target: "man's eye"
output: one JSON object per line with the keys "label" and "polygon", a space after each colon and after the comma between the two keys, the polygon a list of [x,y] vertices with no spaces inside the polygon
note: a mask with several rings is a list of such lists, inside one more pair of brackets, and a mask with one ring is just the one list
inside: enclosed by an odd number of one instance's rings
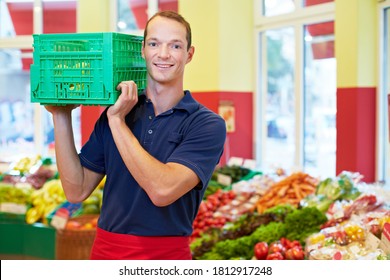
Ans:
{"label": "man's eye", "polygon": [[155,42],[149,42],[148,45],[152,47],[158,46],[157,45],[157,43]]}
{"label": "man's eye", "polygon": [[175,44],[171,46],[173,47],[171,48],[177,49],[181,49],[181,46],[177,44]]}

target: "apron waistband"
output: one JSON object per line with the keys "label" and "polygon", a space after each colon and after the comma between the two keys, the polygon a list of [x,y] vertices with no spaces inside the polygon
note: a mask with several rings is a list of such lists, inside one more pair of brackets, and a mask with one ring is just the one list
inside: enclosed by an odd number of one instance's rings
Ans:
{"label": "apron waistband", "polygon": [[185,236],[150,237],[146,236],[140,236],[108,232],[98,227],[91,253],[91,259],[100,260],[122,260],[126,259],[133,260],[181,260],[189,260],[193,258],[189,247],[189,237]]}

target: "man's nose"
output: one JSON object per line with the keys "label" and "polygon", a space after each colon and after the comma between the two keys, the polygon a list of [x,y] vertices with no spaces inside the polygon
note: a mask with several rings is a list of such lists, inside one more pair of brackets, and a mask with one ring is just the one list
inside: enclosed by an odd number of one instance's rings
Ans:
{"label": "man's nose", "polygon": [[162,58],[169,58],[170,55],[168,46],[163,44],[163,45],[160,46],[159,51],[159,56]]}

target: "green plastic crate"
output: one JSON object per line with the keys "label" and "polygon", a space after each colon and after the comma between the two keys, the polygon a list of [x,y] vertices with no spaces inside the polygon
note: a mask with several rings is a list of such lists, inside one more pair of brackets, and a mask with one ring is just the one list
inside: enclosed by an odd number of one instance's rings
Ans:
{"label": "green plastic crate", "polygon": [[140,94],[146,87],[146,64],[141,55],[143,37],[113,32],[103,32],[101,33],[78,33],[56,34],[33,34],[33,63],[30,70],[31,80],[31,102],[47,105],[62,105],[71,104],[94,105],[109,105],[114,104],[120,93],[116,88],[121,81],[132,80],[136,82]]}

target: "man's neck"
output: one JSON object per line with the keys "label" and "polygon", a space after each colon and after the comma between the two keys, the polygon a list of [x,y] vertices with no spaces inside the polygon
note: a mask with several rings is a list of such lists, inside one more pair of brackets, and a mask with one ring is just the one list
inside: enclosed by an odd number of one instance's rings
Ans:
{"label": "man's neck", "polygon": [[183,88],[181,87],[159,85],[155,86],[151,85],[150,87],[148,84],[146,92],[147,98],[151,100],[153,104],[156,116],[174,107],[183,98],[184,94]]}

